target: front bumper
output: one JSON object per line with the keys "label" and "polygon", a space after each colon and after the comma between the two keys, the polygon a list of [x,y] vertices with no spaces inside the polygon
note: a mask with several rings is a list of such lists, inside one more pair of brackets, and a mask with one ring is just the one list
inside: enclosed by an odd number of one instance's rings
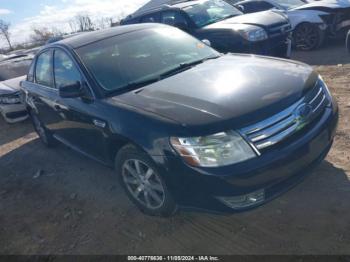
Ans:
{"label": "front bumper", "polygon": [[21,104],[11,104],[7,105],[0,105],[0,111],[2,115],[7,123],[16,123],[22,121],[23,121],[28,118],[28,114],[25,105]]}
{"label": "front bumper", "polygon": [[313,168],[325,158],[331,147],[338,121],[338,111],[334,112],[331,108],[327,108],[318,123],[301,136],[290,142],[281,149],[269,151],[254,159],[235,165],[217,168],[197,168],[191,167],[185,164],[179,159],[175,157],[169,158],[167,166],[169,170],[173,170],[170,190],[172,190],[178,201],[183,206],[198,209],[203,209],[218,212],[229,212],[245,210],[258,206],[270,200],[289,189],[305,177],[309,172]]}
{"label": "front bumper", "polygon": [[246,52],[260,55],[271,56],[279,57],[284,58],[290,58],[291,54],[291,48],[292,44],[291,37],[288,33],[288,35],[281,35],[276,37],[270,38],[266,40],[253,43],[251,42],[246,44],[247,49],[244,51]]}

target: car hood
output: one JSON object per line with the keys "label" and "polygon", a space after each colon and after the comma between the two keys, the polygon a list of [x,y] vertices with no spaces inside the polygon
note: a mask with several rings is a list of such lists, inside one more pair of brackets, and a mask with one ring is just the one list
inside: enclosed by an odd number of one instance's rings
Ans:
{"label": "car hood", "polygon": [[223,29],[232,28],[234,29],[235,24],[242,24],[253,25],[263,27],[265,28],[275,24],[279,24],[285,22],[287,22],[287,20],[284,16],[277,12],[271,11],[264,11],[262,12],[253,13],[249,14],[241,15],[231,18],[215,23],[209,25],[203,28],[204,29]]}
{"label": "car hood", "polygon": [[301,63],[279,59],[246,55],[226,55],[214,60],[211,60],[178,74],[135,91],[125,93],[108,99],[108,102],[113,104],[122,103],[136,108],[140,111],[150,112],[177,122],[185,126],[193,126],[200,127],[212,125],[218,122],[226,122],[232,127],[239,127],[256,122],[281,111],[301,98],[305,92],[314,86],[318,76],[310,67]]}
{"label": "car hood", "polygon": [[349,8],[350,6],[350,1],[348,0],[320,0],[322,1],[317,1],[308,3],[304,5],[297,7],[291,10],[295,10],[314,9],[325,8],[332,9],[345,8]]}
{"label": "car hood", "polygon": [[22,77],[19,77],[8,80],[1,82],[0,83],[0,95],[5,95],[14,93],[19,91],[20,89],[20,82],[24,80],[25,80],[26,77],[24,76],[20,76]]}

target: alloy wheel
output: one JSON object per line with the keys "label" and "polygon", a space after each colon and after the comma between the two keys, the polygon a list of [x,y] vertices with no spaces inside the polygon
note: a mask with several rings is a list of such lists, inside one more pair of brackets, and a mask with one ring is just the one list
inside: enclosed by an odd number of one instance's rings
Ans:
{"label": "alloy wheel", "polygon": [[318,30],[315,26],[307,24],[304,24],[299,26],[295,32],[294,37],[295,44],[298,49],[306,51],[311,50],[315,48],[319,45],[320,38]]}
{"label": "alloy wheel", "polygon": [[152,210],[160,208],[164,204],[165,200],[165,191],[163,185],[159,176],[154,170],[145,163],[139,160],[133,159],[129,159],[123,164],[122,171],[122,177],[125,184],[128,190],[134,198],[136,200],[141,204],[147,208]]}

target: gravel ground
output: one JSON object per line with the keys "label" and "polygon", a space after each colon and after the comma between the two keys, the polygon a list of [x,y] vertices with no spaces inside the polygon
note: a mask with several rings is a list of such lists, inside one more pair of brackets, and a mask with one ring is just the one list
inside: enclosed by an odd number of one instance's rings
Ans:
{"label": "gravel ground", "polygon": [[0,254],[7,254],[189,254],[309,254],[350,254],[350,126],[350,58],[341,44],[310,53],[295,53],[294,58],[313,64],[324,77],[339,102],[341,115],[339,127],[334,145],[327,159],[301,184],[277,199],[257,209],[244,213],[225,216],[191,212],[180,212],[175,217],[167,219],[148,217],[140,213],[127,199],[117,182],[113,171],[89,160],[62,146],[52,149],[45,148],[38,140],[29,121],[14,125],[7,125],[0,119]]}

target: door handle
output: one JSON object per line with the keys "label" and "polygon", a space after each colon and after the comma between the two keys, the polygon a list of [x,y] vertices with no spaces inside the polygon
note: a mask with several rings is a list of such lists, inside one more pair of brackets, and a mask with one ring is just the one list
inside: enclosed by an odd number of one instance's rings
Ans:
{"label": "door handle", "polygon": [[106,122],[100,120],[94,119],[93,122],[94,125],[101,128],[105,128],[106,126]]}
{"label": "door handle", "polygon": [[54,105],[55,110],[60,111],[62,110],[61,106],[56,104],[57,105]]}

